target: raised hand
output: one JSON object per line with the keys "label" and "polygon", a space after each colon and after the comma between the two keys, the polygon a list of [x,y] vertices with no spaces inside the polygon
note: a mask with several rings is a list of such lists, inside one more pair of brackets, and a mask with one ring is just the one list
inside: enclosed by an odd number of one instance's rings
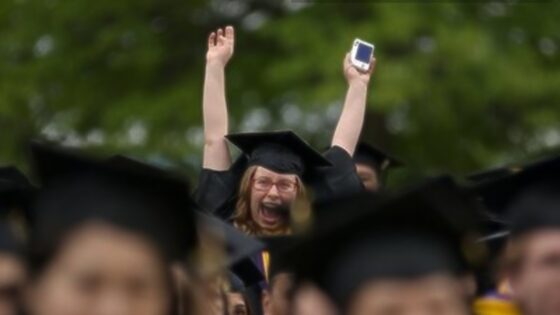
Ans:
{"label": "raised hand", "polygon": [[211,33],[208,38],[208,50],[206,56],[207,61],[206,63],[203,93],[203,113],[204,133],[205,141],[203,159],[203,168],[212,170],[223,171],[228,170],[231,164],[231,160],[227,143],[225,137],[228,133],[228,116],[225,87],[225,67],[232,56],[234,51],[234,28],[228,25],[225,30],[221,28],[216,31]]}
{"label": "raised hand", "polygon": [[375,69],[376,59],[372,57],[370,64],[369,70],[365,72],[360,71],[351,64],[350,53],[345,56],[343,63],[343,72],[348,84],[348,87],[342,111],[331,142],[331,146],[337,146],[345,150],[351,156],[353,155],[361,134],[363,126],[367,100],[368,84],[371,76]]}
{"label": "raised hand", "polygon": [[370,64],[369,70],[367,72],[363,72],[359,70],[352,65],[350,57],[350,53],[347,53],[344,59],[343,64],[343,71],[346,79],[349,84],[356,81],[362,82],[368,84],[369,80],[375,69],[376,61],[375,57],[372,57]]}
{"label": "raised hand", "polygon": [[208,38],[208,50],[206,56],[207,63],[216,63],[220,65],[225,67],[225,66],[233,55],[234,51],[235,35],[233,26],[228,26],[224,29],[220,28],[215,32],[211,33]]}

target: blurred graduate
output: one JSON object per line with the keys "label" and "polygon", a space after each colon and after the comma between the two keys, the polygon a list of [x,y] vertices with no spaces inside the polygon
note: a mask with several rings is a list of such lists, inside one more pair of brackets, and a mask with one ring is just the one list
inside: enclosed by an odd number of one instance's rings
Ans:
{"label": "blurred graduate", "polygon": [[487,301],[479,301],[477,310],[478,314],[496,314],[498,309],[503,314],[514,314],[535,315],[558,314],[560,310],[560,266],[559,262],[560,252],[560,157],[555,156],[534,162],[524,166],[518,171],[509,173],[487,182],[479,187],[483,194],[486,202],[498,209],[507,223],[509,233],[501,264],[500,273],[510,286],[509,296],[516,303],[517,307],[505,308],[496,303],[492,304]]}
{"label": "blurred graduate", "polygon": [[384,188],[387,181],[388,173],[393,169],[402,167],[405,164],[398,159],[390,155],[378,147],[363,141],[359,143],[354,155],[354,159],[357,173],[363,185],[366,190],[375,192]]}
{"label": "blurred graduate", "polygon": [[191,199],[188,195],[188,184],[184,181],[156,174],[139,172],[114,166],[65,150],[36,143],[33,147],[33,157],[37,174],[43,186],[32,209],[33,227],[31,233],[29,254],[30,278],[27,293],[27,313],[33,315],[89,314],[133,314],[160,315],[176,312],[176,296],[174,292],[170,265],[174,262],[187,263],[196,246],[197,237]]}
{"label": "blurred graduate", "polygon": [[[467,277],[473,266],[484,260],[483,249],[475,242],[479,227],[479,219],[476,201],[458,187],[447,177],[433,180],[419,187],[382,201],[378,197],[367,194],[336,202],[321,209],[325,214],[298,246],[286,253],[289,257],[306,257],[296,262],[295,273],[298,285],[293,301],[294,314],[302,315],[319,314],[349,314],[353,315],[398,314],[471,314],[470,297],[472,286]],[[340,207],[351,209],[344,218],[332,214]]]}

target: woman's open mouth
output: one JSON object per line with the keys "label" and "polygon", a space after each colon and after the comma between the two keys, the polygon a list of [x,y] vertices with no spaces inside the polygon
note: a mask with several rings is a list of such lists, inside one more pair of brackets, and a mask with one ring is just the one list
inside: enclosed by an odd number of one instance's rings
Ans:
{"label": "woman's open mouth", "polygon": [[274,226],[285,222],[289,215],[289,208],[282,204],[278,204],[262,203],[259,209],[259,214],[263,223],[269,226]]}

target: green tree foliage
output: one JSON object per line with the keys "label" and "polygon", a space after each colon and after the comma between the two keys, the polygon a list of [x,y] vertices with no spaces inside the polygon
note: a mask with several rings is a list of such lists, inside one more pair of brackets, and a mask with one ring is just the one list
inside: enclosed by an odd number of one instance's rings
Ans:
{"label": "green tree foliage", "polygon": [[442,170],[462,174],[482,167],[524,160],[551,150],[560,143],[560,18],[559,1],[525,2],[521,1],[441,2],[393,2],[363,1],[349,4],[345,1],[215,0],[210,1],[146,0],[93,1],[77,0],[7,0],[0,3],[0,162],[24,164],[22,145],[31,137],[39,136],[104,152],[125,152],[161,162],[170,161],[189,167],[194,175],[199,164],[201,147],[201,94],[207,33],[217,27],[230,23],[238,29],[236,53],[227,71],[227,91],[233,130],[294,128],[318,147],[328,144],[346,88],[341,69],[342,59],[355,36],[375,43],[378,64],[368,101],[369,112],[364,137],[389,149],[410,165],[399,180]]}

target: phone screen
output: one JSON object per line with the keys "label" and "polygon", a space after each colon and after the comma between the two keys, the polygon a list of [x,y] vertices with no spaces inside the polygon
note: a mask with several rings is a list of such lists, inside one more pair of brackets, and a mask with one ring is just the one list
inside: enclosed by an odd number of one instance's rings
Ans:
{"label": "phone screen", "polygon": [[372,47],[361,44],[359,44],[357,50],[356,54],[356,58],[357,60],[365,63],[369,63],[370,62],[370,58],[373,50]]}

